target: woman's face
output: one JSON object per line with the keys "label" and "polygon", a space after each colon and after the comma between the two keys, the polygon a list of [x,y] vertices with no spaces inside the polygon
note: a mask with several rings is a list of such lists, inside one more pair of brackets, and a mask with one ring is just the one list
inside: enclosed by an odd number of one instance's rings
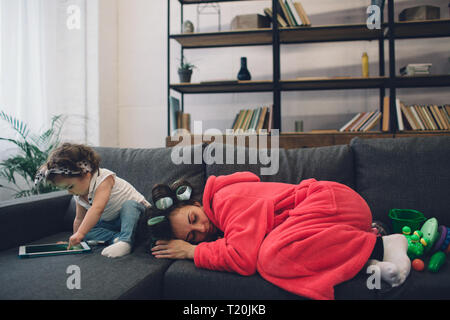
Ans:
{"label": "woman's face", "polygon": [[172,212],[169,217],[173,232],[176,238],[192,243],[198,243],[214,239],[217,232],[217,229],[207,216],[203,209],[200,205],[189,205],[177,209]]}

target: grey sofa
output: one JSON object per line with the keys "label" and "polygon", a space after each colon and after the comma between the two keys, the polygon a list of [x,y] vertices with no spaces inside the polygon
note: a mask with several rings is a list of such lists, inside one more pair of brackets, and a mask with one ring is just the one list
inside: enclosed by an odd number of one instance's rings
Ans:
{"label": "grey sofa", "polygon": [[[96,247],[88,254],[27,259],[18,259],[18,245],[36,243],[49,243],[61,240],[67,240],[70,235],[74,213],[74,201],[64,191],[18,200],[6,201],[0,204],[0,299],[188,299],[275,300],[304,299],[279,288],[264,280],[257,274],[245,277],[236,274],[197,269],[192,261],[182,260],[175,261],[155,259],[145,251],[145,244],[138,245],[130,255],[116,259],[105,258],[100,254],[102,247]],[[421,211],[428,217],[436,217],[440,224],[450,226],[450,199],[449,195],[450,179],[450,136],[391,139],[353,139],[350,145],[301,149],[279,150],[279,169],[276,175],[261,175],[262,181],[274,181],[297,183],[302,179],[311,178],[341,182],[353,188],[363,196],[371,208],[374,219],[389,225],[388,211],[392,208],[409,208]],[[96,148],[102,158],[101,166],[115,171],[117,175],[129,181],[142,193],[148,197],[153,185],[158,182],[171,182],[180,177],[190,180],[196,190],[201,190],[208,176],[227,174],[237,171],[248,170],[259,175],[262,164],[208,164],[220,145],[197,145],[192,147],[183,147],[182,152],[203,152],[203,161],[199,164],[173,164],[171,157],[172,148],[136,149]],[[335,299],[450,299],[450,267],[447,256],[447,262],[438,273],[412,271],[406,282],[401,287],[391,288],[383,283],[380,289],[367,289],[368,274],[363,270],[352,279],[335,287]],[[78,266],[80,271],[81,289],[68,289],[67,282],[71,274],[68,268],[73,265]],[[247,155],[252,150],[244,149]]]}

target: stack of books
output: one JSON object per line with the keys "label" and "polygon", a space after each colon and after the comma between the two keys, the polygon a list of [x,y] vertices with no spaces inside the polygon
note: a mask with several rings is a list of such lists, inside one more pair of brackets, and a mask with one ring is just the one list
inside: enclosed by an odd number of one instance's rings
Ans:
{"label": "stack of books", "polygon": [[[295,2],[292,0],[279,0],[279,10],[277,16],[277,20],[278,24],[282,27],[286,27],[291,26],[291,27],[300,26],[311,26],[311,22],[302,5],[300,2]],[[273,22],[273,14],[271,8],[265,8],[264,12]]]}
{"label": "stack of books", "polygon": [[450,105],[444,105],[440,106],[436,105],[406,105],[398,99],[396,101],[396,110],[398,126],[399,131],[410,130],[450,130]]}
{"label": "stack of books", "polygon": [[422,64],[409,64],[405,66],[400,69],[400,74],[403,76],[408,76],[425,75],[429,75],[432,64],[430,63],[424,63]]}
{"label": "stack of books", "polygon": [[[254,109],[243,109],[238,113],[236,115],[232,125],[233,133],[235,134],[246,133],[254,134],[269,133],[273,127],[273,123],[272,119],[273,113],[273,106],[270,107],[265,106]],[[261,130],[266,130],[262,132]]]}
{"label": "stack of books", "polygon": [[374,128],[376,124],[381,120],[382,114],[378,109],[374,111],[366,112],[361,112],[357,114],[349,121],[343,126],[338,130],[341,132],[365,132],[369,131]]}

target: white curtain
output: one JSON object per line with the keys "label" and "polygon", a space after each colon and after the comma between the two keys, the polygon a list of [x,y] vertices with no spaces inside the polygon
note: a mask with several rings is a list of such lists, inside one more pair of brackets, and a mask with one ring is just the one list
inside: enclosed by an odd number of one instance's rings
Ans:
{"label": "white curtain", "polygon": [[[97,89],[97,27],[97,0],[86,0],[0,0],[0,110],[5,112],[27,123],[34,133],[49,127],[52,117],[56,115],[65,115],[66,119],[61,136],[61,140],[98,145],[98,107],[96,99]],[[0,141],[0,162],[18,150],[11,143]],[[0,137],[14,138],[14,133],[5,122],[0,121]],[[0,187],[0,201],[9,199],[13,193]],[[6,183],[0,177],[0,184]]]}
{"label": "white curtain", "polygon": [[31,128],[36,131],[48,126],[52,117],[61,114],[66,115],[67,119],[63,131],[63,139],[84,143],[88,141],[87,90],[87,57],[86,0],[0,0],[0,109],[28,123]]}

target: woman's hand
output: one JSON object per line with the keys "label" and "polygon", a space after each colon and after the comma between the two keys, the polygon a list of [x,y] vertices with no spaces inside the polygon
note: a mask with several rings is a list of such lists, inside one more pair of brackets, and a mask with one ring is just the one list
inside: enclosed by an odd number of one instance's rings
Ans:
{"label": "woman's hand", "polygon": [[183,259],[194,259],[194,253],[196,245],[193,245],[185,241],[181,240],[168,240],[170,241],[162,240],[158,240],[155,245],[152,249],[152,253],[155,258]]}

